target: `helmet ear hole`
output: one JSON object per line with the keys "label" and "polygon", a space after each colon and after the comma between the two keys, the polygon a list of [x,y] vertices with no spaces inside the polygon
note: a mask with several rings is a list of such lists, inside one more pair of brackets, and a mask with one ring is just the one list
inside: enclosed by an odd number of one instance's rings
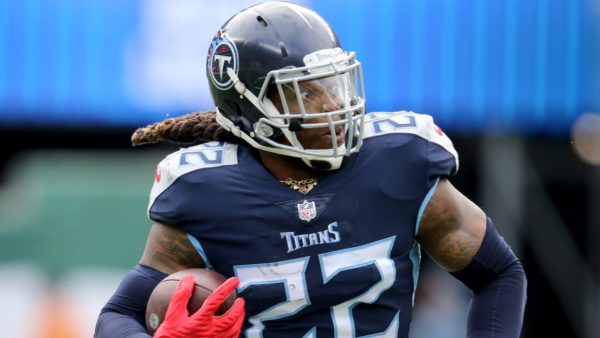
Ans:
{"label": "helmet ear hole", "polygon": [[268,25],[268,24],[261,16],[257,16],[257,20],[262,27],[267,27]]}
{"label": "helmet ear hole", "polygon": [[242,116],[242,110],[240,106],[237,102],[233,102],[233,104],[235,108],[236,115],[240,117]]}
{"label": "helmet ear hole", "polygon": [[243,129],[247,129],[247,128],[244,124],[243,114],[240,105],[236,102],[232,102],[232,104],[235,110],[236,114],[236,116],[233,121],[236,126]]}
{"label": "helmet ear hole", "polygon": [[283,43],[280,43],[281,56],[284,57],[288,57],[289,55],[287,49]]}

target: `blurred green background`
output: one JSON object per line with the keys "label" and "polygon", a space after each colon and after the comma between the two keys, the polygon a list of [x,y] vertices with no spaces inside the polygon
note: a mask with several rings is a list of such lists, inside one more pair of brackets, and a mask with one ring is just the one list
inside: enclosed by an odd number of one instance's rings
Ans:
{"label": "blurred green background", "polygon": [[24,260],[36,262],[53,278],[58,278],[74,267],[90,266],[128,268],[140,257],[149,223],[145,215],[149,188],[152,183],[154,173],[153,168],[163,155],[157,152],[130,152],[103,150],[90,152],[67,150],[57,150],[39,151],[33,150],[21,153],[12,160],[4,175],[6,183],[0,191],[0,256],[4,260]]}

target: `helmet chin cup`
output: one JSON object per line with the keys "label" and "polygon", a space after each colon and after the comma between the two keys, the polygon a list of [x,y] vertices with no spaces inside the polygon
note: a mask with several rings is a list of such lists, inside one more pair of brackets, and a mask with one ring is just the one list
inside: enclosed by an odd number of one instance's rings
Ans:
{"label": "helmet chin cup", "polygon": [[304,163],[311,168],[319,171],[323,171],[336,170],[340,168],[343,162],[344,156],[339,156],[337,157],[318,157],[320,158],[314,157],[313,158],[303,157],[301,158]]}

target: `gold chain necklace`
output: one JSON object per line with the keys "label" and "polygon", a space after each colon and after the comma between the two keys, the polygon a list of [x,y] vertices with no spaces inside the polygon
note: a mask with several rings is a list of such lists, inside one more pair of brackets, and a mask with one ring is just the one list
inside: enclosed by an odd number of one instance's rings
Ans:
{"label": "gold chain necklace", "polygon": [[318,183],[318,179],[316,178],[312,178],[300,180],[290,179],[292,178],[288,178],[284,180],[279,181],[282,183],[286,185],[290,188],[303,194],[306,194],[314,188]]}

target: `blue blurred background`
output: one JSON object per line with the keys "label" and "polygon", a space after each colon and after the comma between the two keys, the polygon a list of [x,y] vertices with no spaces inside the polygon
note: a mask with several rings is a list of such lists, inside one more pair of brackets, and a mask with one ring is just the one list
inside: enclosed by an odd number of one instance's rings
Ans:
{"label": "blue blurred background", "polygon": [[[229,16],[257,1],[159,0],[0,0],[0,297],[5,305],[0,312],[0,323],[9,337],[90,337],[97,313],[125,272],[140,258],[149,224],[144,212],[156,162],[175,148],[167,145],[129,149],[129,137],[134,128],[190,112],[213,108],[205,78],[205,55],[213,34]],[[487,210],[522,259],[530,279],[529,298],[523,337],[600,337],[600,248],[600,121],[600,1],[596,0],[388,0],[297,1],[319,12],[337,32],[345,49],[356,51],[364,69],[368,111],[412,110],[433,115],[437,122],[453,139],[462,159],[461,172],[452,182]],[[411,337],[463,337],[468,291],[425,259]]]}
{"label": "blue blurred background", "polygon": [[[370,110],[387,110],[400,108],[435,114],[448,131],[475,133],[483,131],[564,134],[581,111],[598,111],[600,86],[598,15],[595,1],[510,0],[496,1],[475,0],[369,1],[345,1],[315,1],[309,5],[323,15],[335,28],[345,47],[356,51],[363,63]],[[166,1],[44,0],[0,1],[0,121],[5,124],[91,126],[100,124],[109,126],[138,125],[159,120],[167,114],[177,114],[212,105],[207,93],[202,65],[207,43],[223,17],[217,13],[228,13],[227,9],[243,7],[236,4],[208,4],[204,1],[177,1],[170,5]]]}

